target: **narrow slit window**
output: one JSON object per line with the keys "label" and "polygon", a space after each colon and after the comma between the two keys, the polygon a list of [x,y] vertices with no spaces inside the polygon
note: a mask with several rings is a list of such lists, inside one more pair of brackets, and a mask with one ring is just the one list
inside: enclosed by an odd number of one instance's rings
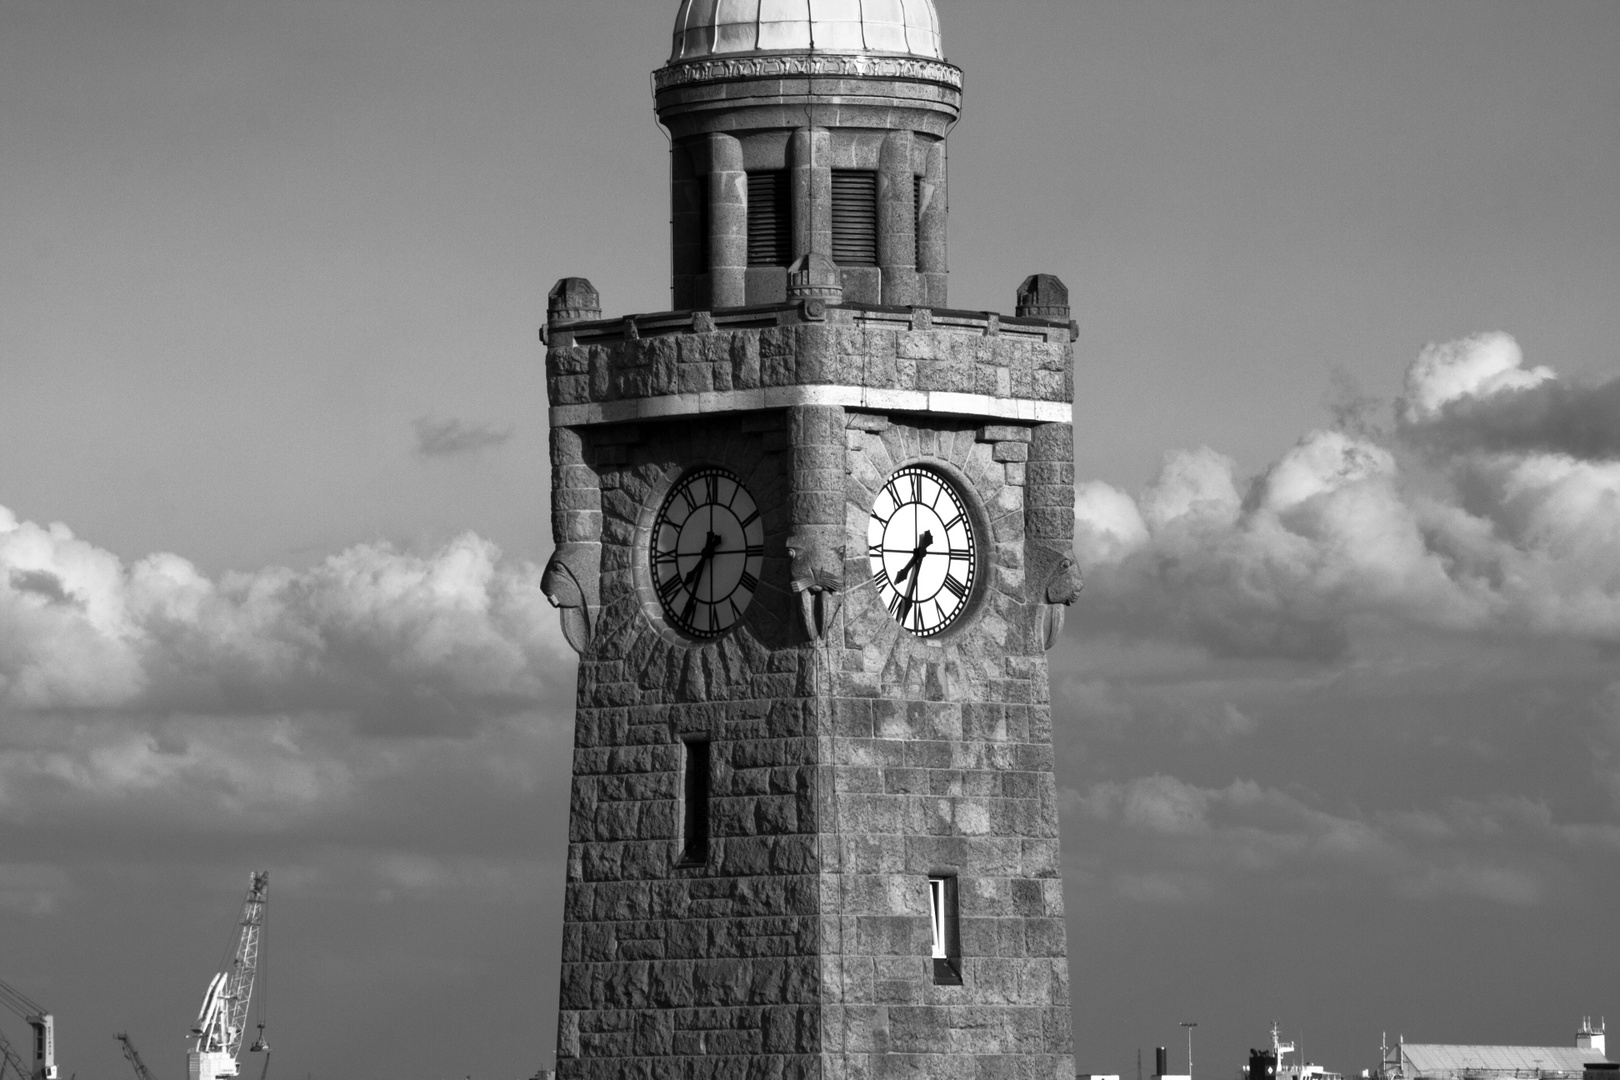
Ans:
{"label": "narrow slit window", "polygon": [[751,267],[785,267],[791,262],[792,232],[789,174],[784,170],[751,172],[747,174],[747,265]]}
{"label": "narrow slit window", "polygon": [[919,176],[913,176],[914,212],[914,260],[913,267],[920,271],[922,267],[923,219],[924,208],[923,201],[923,179]]}
{"label": "narrow slit window", "polygon": [[680,861],[683,865],[697,865],[707,862],[709,843],[710,757],[710,743],[704,739],[683,740],[683,846]]}
{"label": "narrow slit window", "polygon": [[832,173],[832,260],[840,266],[877,266],[877,174],[871,171],[834,169]]}
{"label": "narrow slit window", "polygon": [[701,245],[701,252],[700,256],[702,272],[707,273],[713,270],[711,230],[711,208],[705,191],[699,201],[698,206],[699,233]]}
{"label": "narrow slit window", "polygon": [[929,877],[928,884],[932,937],[932,956],[934,981],[936,985],[961,985],[963,981],[957,907],[958,901],[957,877],[944,875]]}

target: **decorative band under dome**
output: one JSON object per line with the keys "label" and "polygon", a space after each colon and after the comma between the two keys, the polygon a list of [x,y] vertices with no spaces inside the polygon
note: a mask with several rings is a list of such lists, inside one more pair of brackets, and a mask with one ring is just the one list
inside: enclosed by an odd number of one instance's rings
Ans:
{"label": "decorative band under dome", "polygon": [[809,77],[894,79],[937,84],[959,93],[963,85],[963,70],[945,62],[909,56],[813,53],[707,57],[669,64],[653,73],[655,91],[662,91],[688,85],[737,80]]}

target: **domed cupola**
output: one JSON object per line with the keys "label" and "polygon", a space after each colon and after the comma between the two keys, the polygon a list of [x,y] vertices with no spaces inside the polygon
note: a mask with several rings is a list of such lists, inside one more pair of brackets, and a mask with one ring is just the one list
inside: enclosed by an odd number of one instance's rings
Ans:
{"label": "domed cupola", "polygon": [[681,0],[675,24],[671,59],[653,75],[657,114],[671,138],[672,306],[685,311],[779,304],[789,297],[790,269],[816,279],[815,288],[851,304],[946,307],[945,137],[961,113],[962,72],[942,58],[940,26],[932,0]]}
{"label": "domed cupola", "polygon": [[711,56],[780,51],[801,52],[886,53],[942,59],[938,18],[931,0],[682,0],[675,27],[671,62]]}

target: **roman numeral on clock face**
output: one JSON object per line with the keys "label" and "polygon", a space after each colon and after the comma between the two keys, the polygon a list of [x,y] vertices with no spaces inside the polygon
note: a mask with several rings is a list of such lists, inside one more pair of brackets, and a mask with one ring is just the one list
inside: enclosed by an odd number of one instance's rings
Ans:
{"label": "roman numeral on clock face", "polygon": [[[658,586],[659,595],[666,603],[672,600],[676,594],[682,590],[683,582],[679,573],[672,573],[669,577],[661,581]],[[669,561],[674,562],[673,554]]]}

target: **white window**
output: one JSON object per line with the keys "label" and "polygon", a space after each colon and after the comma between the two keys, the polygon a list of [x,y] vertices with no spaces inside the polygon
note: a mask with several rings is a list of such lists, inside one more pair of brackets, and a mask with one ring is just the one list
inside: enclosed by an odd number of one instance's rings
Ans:
{"label": "white window", "polygon": [[935,985],[963,985],[963,969],[958,920],[958,879],[952,875],[931,875],[928,880],[928,890],[932,938],[931,953]]}
{"label": "white window", "polygon": [[946,894],[946,879],[938,877],[929,878],[929,891],[931,907],[932,934],[933,938],[932,957],[936,959],[947,959]]}

